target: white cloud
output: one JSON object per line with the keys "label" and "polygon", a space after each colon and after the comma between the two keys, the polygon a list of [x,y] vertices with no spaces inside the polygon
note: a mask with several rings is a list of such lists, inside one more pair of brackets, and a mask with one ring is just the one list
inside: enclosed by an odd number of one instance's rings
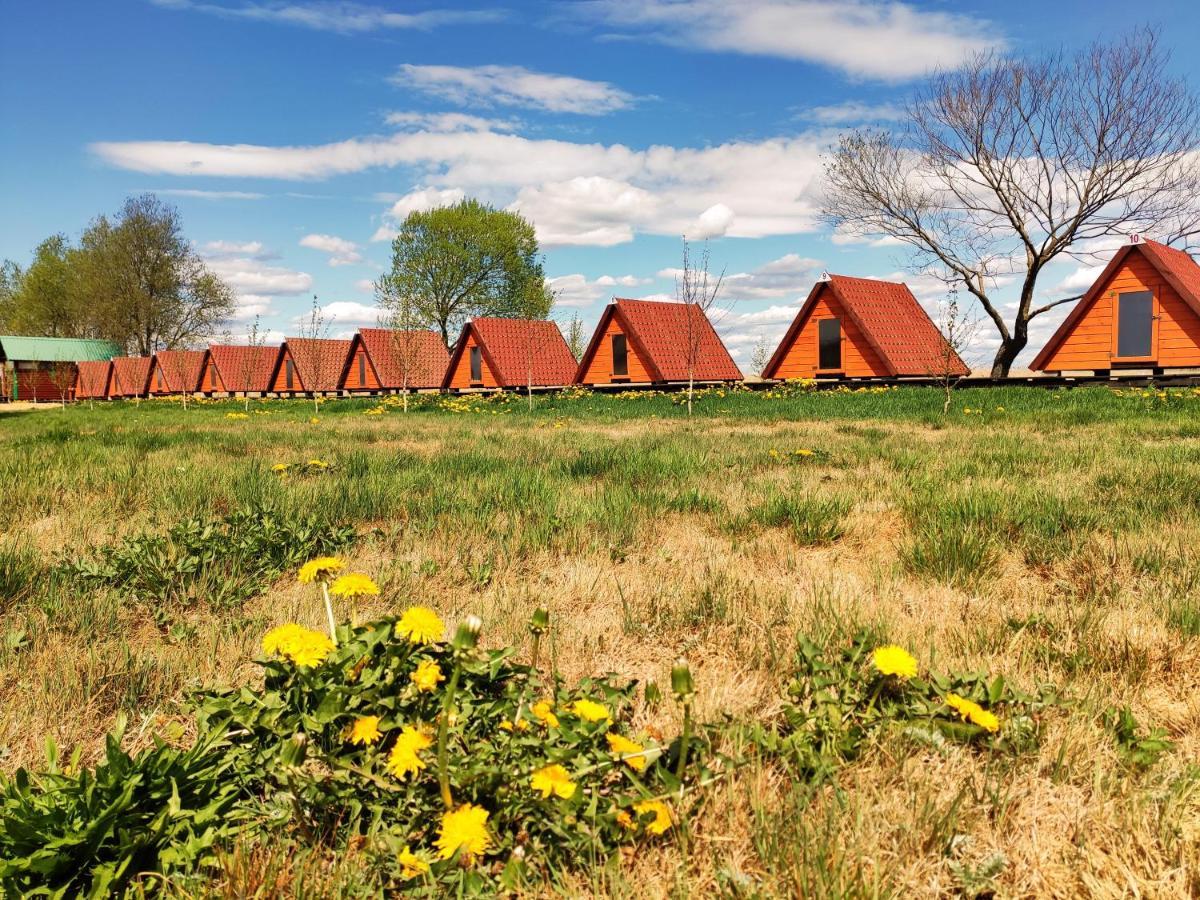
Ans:
{"label": "white cloud", "polygon": [[[95,144],[92,150],[112,164],[129,169],[177,174],[288,178],[321,178],[383,166],[407,166],[417,169],[425,185],[397,201],[389,217],[397,221],[406,210],[453,202],[467,192],[499,202],[513,197],[512,207],[532,219],[543,243],[609,246],[631,240],[636,231],[678,236],[696,228],[700,216],[720,204],[737,213],[723,232],[732,237],[755,237],[815,231],[823,139],[818,135],[729,143],[697,149],[658,145],[639,151],[620,144],[587,144],[487,132],[438,133],[417,132],[304,147],[221,145],[160,141]],[[384,225],[373,239],[387,240],[395,230]]]}
{"label": "white cloud", "polygon": [[604,275],[590,281],[584,274],[575,273],[546,279],[546,284],[556,295],[556,307],[586,307],[597,301],[609,299],[616,294],[615,287],[634,287],[648,283],[652,280],[631,275],[618,276]]}
{"label": "white cloud", "polygon": [[869,104],[861,101],[852,100],[840,104],[812,107],[800,111],[798,117],[804,120],[832,126],[898,121],[905,117],[905,109],[898,104],[890,103]]}
{"label": "white cloud", "polygon": [[426,187],[417,189],[395,200],[392,205],[384,214],[384,221],[372,236],[371,241],[390,241],[396,237],[399,226],[409,214],[456,204],[465,199],[466,193],[460,188],[439,189]]}
{"label": "white cloud", "polygon": [[256,295],[287,295],[305,293],[311,289],[313,281],[311,276],[307,273],[267,264],[261,258],[240,256],[217,255],[207,258],[207,267],[237,293]]}
{"label": "white cloud", "polygon": [[778,57],[829,66],[854,76],[893,80],[916,77],[937,66],[953,66],[973,53],[1005,45],[988,23],[962,15],[921,9],[904,2],[873,3],[866,0],[716,0],[599,0],[582,8],[619,30],[623,36],[640,37],[687,49]]}
{"label": "white cloud", "polygon": [[735,216],[733,210],[723,203],[717,203],[702,212],[685,234],[691,240],[704,240],[725,235],[732,224]]}
{"label": "white cloud", "polygon": [[224,191],[212,190],[168,188],[170,189],[153,189],[149,192],[158,195],[200,199],[219,200],[254,200],[263,199],[266,195],[261,193],[238,191]]}
{"label": "white cloud", "polygon": [[351,265],[360,263],[364,260],[357,244],[348,240],[331,235],[313,233],[305,236],[298,242],[300,246],[329,254],[329,266]]}
{"label": "white cloud", "polygon": [[203,245],[203,254],[210,257],[217,256],[249,256],[261,258],[265,258],[269,256],[262,242],[257,241],[239,242],[220,240],[213,240]]}
{"label": "white cloud", "polygon": [[375,283],[369,279],[361,279],[354,282],[354,287],[358,290],[365,293],[374,293]]}
{"label": "white cloud", "polygon": [[[722,279],[719,302],[728,298],[732,300],[763,299],[793,296],[797,302],[808,294],[822,269],[822,261],[793,254],[787,254],[748,272],[726,273]],[[660,270],[656,273],[659,278],[677,280],[684,274],[680,268],[669,267]],[[715,279],[718,273],[710,272],[710,279]]]}
{"label": "white cloud", "polygon": [[361,33],[385,29],[411,29],[428,30],[441,25],[494,22],[504,17],[503,10],[429,10],[413,13],[401,13],[374,6],[341,0],[329,0],[313,2],[282,2],[278,0],[263,0],[232,5],[198,0],[150,0],[153,4],[167,9],[188,10],[230,19],[289,25],[348,34]]}
{"label": "white cloud", "polygon": [[512,132],[520,125],[516,120],[489,118],[465,113],[449,112],[434,113],[397,111],[388,113],[385,117],[385,123],[402,129],[448,133],[467,131],[485,131]]}
{"label": "white cloud", "polygon": [[404,64],[390,80],[395,85],[415,90],[464,106],[482,106],[501,105],[589,115],[599,115],[623,109],[632,104],[635,97],[607,82],[586,80],[569,76],[536,72],[520,66],[488,65],[473,67]]}
{"label": "white cloud", "polygon": [[230,319],[233,322],[243,323],[252,321],[257,317],[265,317],[271,315],[274,311],[270,297],[258,294],[248,294],[236,294],[234,311]]}
{"label": "white cloud", "polygon": [[880,236],[863,234],[855,230],[852,226],[844,225],[837,225],[830,239],[833,244],[841,246],[862,244],[874,247],[896,246],[903,243],[898,239],[889,235]]}
{"label": "white cloud", "polygon": [[[348,328],[351,336],[356,329],[366,327],[377,327],[383,315],[383,310],[377,306],[359,303],[354,301],[335,301],[322,306],[320,310],[325,324],[331,328],[339,328],[339,333]],[[310,320],[311,310],[293,318],[292,324],[297,327],[305,324]]]}

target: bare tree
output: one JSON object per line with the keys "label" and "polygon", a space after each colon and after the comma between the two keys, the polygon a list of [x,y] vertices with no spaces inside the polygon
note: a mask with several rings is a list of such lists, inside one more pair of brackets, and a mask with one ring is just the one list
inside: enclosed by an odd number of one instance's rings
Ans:
{"label": "bare tree", "polygon": [[717,276],[710,276],[710,255],[707,241],[704,245],[698,260],[693,260],[689,243],[685,238],[683,244],[682,268],[676,277],[676,299],[685,306],[685,349],[688,378],[687,407],[689,418],[693,412],[695,377],[701,346],[706,330],[700,326],[700,317],[707,319],[710,310],[714,307],[724,279],[724,270]]}
{"label": "bare tree", "polygon": [[579,314],[575,311],[567,323],[567,328],[564,335],[571,353],[578,363],[586,350],[587,336],[584,324]]}
{"label": "bare tree", "polygon": [[242,391],[245,411],[249,413],[250,405],[250,389],[259,373],[261,365],[261,355],[260,351],[266,344],[266,333],[261,329],[260,316],[256,315],[246,335],[247,352],[241,354],[238,376],[239,380],[239,385]]}
{"label": "bare tree", "polygon": [[[340,364],[327,354],[320,352],[318,343],[302,343],[298,345],[289,344],[289,349],[298,363],[302,362],[304,370],[313,383],[307,387],[314,403],[314,415],[319,415],[320,405],[320,392],[316,386],[325,382],[331,375],[337,378],[333,369]],[[328,340],[334,319],[326,320],[319,303],[318,297],[314,294],[312,307],[309,316],[299,322],[299,336],[303,341],[312,342]]]}
{"label": "bare tree", "polygon": [[557,295],[543,280],[539,281],[530,280],[526,286],[526,292],[518,303],[521,318],[526,321],[524,346],[527,380],[527,396],[528,408],[531,412],[534,407],[532,389],[534,361],[539,350],[545,350],[546,333],[533,327],[533,321],[546,319],[554,305]]}
{"label": "bare tree", "polygon": [[966,361],[967,373],[963,372],[960,366],[966,359],[980,328],[979,317],[961,307],[957,288],[951,287],[946,296],[939,304],[935,322],[942,337],[942,341],[928,373],[944,393],[943,416],[948,415],[952,400],[952,392],[964,376],[969,373],[971,364]]}
{"label": "bare tree", "polygon": [[[851,236],[884,236],[911,248],[913,266],[965,288],[995,326],[1001,338],[991,375],[1004,377],[1028,341],[1029,321],[1076,296],[1034,306],[1038,277],[1056,257],[1086,255],[1089,243],[1131,232],[1153,232],[1162,242],[1186,244],[1200,235],[1200,105],[1184,80],[1168,72],[1169,53],[1161,47],[1156,30],[1139,29],[1111,44],[1097,43],[1070,57],[1060,53],[1037,59],[1011,59],[990,53],[977,56],[960,69],[936,74],[908,105],[908,126],[897,134],[862,129],[842,136],[826,167],[825,221]],[[995,293],[1001,284],[1017,282],[1016,310],[1010,324]]]}
{"label": "bare tree", "polygon": [[751,361],[751,367],[756,376],[761,376],[770,360],[772,353],[772,345],[765,333],[761,333],[752,352]]}
{"label": "bare tree", "polygon": [[48,374],[49,379],[54,386],[60,398],[62,409],[66,408],[67,399],[71,396],[71,390],[76,380],[77,366],[73,361],[59,360],[49,363]]}
{"label": "bare tree", "polygon": [[401,289],[394,278],[386,273],[375,282],[375,290],[378,303],[385,312],[381,319],[381,326],[389,329],[391,350],[393,357],[400,369],[400,389],[402,397],[402,410],[407,414],[411,374],[418,363],[422,338],[421,332],[429,323],[420,313],[418,305],[410,292]]}

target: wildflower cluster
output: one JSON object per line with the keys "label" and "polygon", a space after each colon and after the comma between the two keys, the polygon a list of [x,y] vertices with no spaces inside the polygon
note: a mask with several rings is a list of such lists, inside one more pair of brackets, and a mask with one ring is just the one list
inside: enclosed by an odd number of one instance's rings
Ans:
{"label": "wildflower cluster", "polygon": [[796,448],[789,450],[779,450],[771,447],[768,451],[768,455],[773,461],[789,463],[801,463],[825,458],[829,455],[826,452],[809,448]]}
{"label": "wildflower cluster", "polygon": [[328,474],[337,468],[335,464],[320,458],[313,458],[298,463],[282,462],[276,463],[271,466],[271,472],[279,476],[282,480],[323,475]]}

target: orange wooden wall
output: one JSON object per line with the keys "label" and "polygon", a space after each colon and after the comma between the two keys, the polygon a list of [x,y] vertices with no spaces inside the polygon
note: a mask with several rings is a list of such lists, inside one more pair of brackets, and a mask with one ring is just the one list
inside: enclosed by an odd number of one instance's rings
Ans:
{"label": "orange wooden wall", "polygon": [[[303,392],[304,390],[299,371],[289,350],[285,348],[281,355],[275,377],[270,390],[276,393]],[[287,364],[290,359],[293,364],[293,384],[292,388],[287,388]]]}
{"label": "orange wooden wall", "polygon": [[215,364],[213,360],[210,358],[206,361],[200,384],[199,390],[204,393],[224,393],[226,389]]}
{"label": "orange wooden wall", "polygon": [[847,377],[887,376],[890,372],[853,321],[848,317],[828,287],[823,287],[806,321],[782,359],[773,377],[781,379],[813,378],[818,370],[818,320],[826,318],[841,318],[843,372]]}
{"label": "orange wooden wall", "polygon": [[[624,333],[615,315],[609,319],[603,336],[592,359],[579,382],[585,384],[608,384],[613,382],[613,363],[611,335]],[[627,350],[628,378],[622,378],[620,383],[647,383],[653,381],[649,366],[635,348],[634,342],[627,338],[626,345]]]}
{"label": "orange wooden wall", "polygon": [[1106,370],[1113,366],[1116,347],[1115,311],[1117,294],[1150,290],[1154,296],[1157,353],[1155,360],[1131,362],[1133,367],[1200,367],[1200,317],[1184,302],[1153,265],[1138,252],[1129,254],[1067,336],[1043,366],[1043,371]]}
{"label": "orange wooden wall", "polygon": [[488,363],[486,355],[481,357],[481,364],[482,384],[472,384],[470,377],[470,348],[478,345],[474,331],[469,331],[466,338],[466,345],[452,373],[449,386],[455,389],[475,387],[495,388],[500,386]]}
{"label": "orange wooden wall", "polygon": [[[380,382],[368,356],[364,345],[359,342],[351,358],[344,383],[341,387],[351,390],[371,390],[380,388]],[[360,378],[360,365],[362,368],[365,379]]]}

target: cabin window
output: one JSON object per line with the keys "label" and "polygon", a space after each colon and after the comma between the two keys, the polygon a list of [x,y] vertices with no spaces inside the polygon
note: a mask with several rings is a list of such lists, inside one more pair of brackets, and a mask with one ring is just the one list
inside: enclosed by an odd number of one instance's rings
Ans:
{"label": "cabin window", "polygon": [[358,372],[359,386],[365,386],[366,381],[365,364],[365,355],[361,354],[358,357]]}
{"label": "cabin window", "polygon": [[470,349],[470,378],[472,382],[482,382],[482,371],[481,348],[473,345]]}
{"label": "cabin window", "polygon": [[293,362],[290,358],[285,361],[285,378],[286,388],[291,391],[294,387],[294,367]]}
{"label": "cabin window", "polygon": [[1118,301],[1117,358],[1144,358],[1152,356],[1153,294],[1148,291],[1120,293]]}
{"label": "cabin window", "polygon": [[161,369],[157,369],[156,372],[156,387],[158,391],[163,391],[163,379]]}
{"label": "cabin window", "polygon": [[840,319],[834,318],[818,320],[819,360],[818,369],[823,370],[838,370],[842,368],[842,348]]}
{"label": "cabin window", "polygon": [[215,390],[217,386],[217,378],[214,364],[210,364],[209,371],[209,375],[210,389]]}
{"label": "cabin window", "polygon": [[613,376],[628,376],[627,336],[624,334],[612,334],[611,339],[612,349],[613,371]]}

